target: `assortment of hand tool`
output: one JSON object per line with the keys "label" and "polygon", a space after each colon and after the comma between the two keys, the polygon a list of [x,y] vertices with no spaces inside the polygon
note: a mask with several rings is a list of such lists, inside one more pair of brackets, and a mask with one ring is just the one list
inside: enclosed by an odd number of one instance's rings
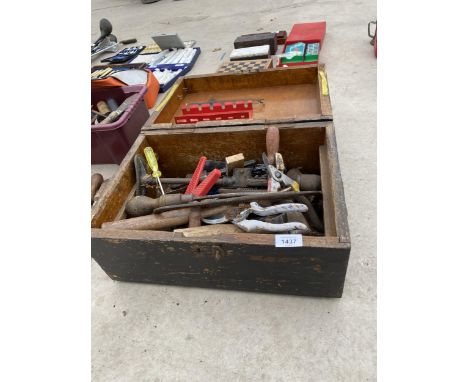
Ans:
{"label": "assortment of hand tool", "polygon": [[132,64],[114,64],[111,66],[100,67],[96,67],[92,68],[91,75],[91,80],[105,79],[111,76],[113,76],[123,71],[135,69],[141,69],[147,66],[144,64],[130,63]]}
{"label": "assortment of hand tool", "polygon": [[156,64],[187,64],[191,62],[194,57],[196,53],[196,49],[192,48],[187,48],[183,49],[164,50],[157,55],[161,55],[161,60]]}
{"label": "assortment of hand tool", "polygon": [[243,153],[237,153],[221,159],[201,156],[192,173],[178,178],[164,177],[158,162],[162,160],[151,146],[144,147],[142,154],[136,154],[134,158],[135,178],[135,194],[125,203],[125,219],[103,223],[102,229],[147,230],[175,230],[186,235],[210,236],[216,233],[300,233],[306,235],[322,236],[324,231],[322,220],[322,199],[320,175],[303,173],[300,168],[287,169],[287,164],[280,152],[279,132],[276,127],[268,127],[266,134],[266,151],[257,155],[263,159],[257,163],[257,159],[246,159]]}
{"label": "assortment of hand tool", "polygon": [[133,104],[138,97],[138,93],[127,97],[119,106],[113,98],[109,98],[105,100],[98,101],[95,107],[99,110],[95,110],[93,104],[91,107],[91,124],[106,124],[114,122],[119,119],[122,114]]}
{"label": "assortment of hand tool", "polygon": [[161,52],[161,48],[156,44],[152,44],[150,45],[146,45],[144,49],[138,54],[140,55],[150,55],[155,54]]}
{"label": "assortment of hand tool", "polygon": [[[141,62],[145,62],[151,70],[158,69],[166,69],[172,65],[174,65],[182,68],[191,63],[194,59],[197,53],[197,49],[193,48],[186,48],[184,49],[166,49],[161,51],[152,53],[145,53],[145,51],[140,52],[138,56],[131,61],[134,63]],[[148,57],[141,57],[146,56]]]}
{"label": "assortment of hand tool", "polygon": [[133,46],[135,47],[131,47],[125,48],[112,57],[104,58],[106,59],[101,60],[101,62],[119,63],[124,63],[129,61],[137,56],[145,47],[146,46]]}

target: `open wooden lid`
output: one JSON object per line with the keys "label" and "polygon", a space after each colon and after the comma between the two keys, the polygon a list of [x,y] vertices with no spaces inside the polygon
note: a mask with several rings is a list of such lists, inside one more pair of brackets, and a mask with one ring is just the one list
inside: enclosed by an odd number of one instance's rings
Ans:
{"label": "open wooden lid", "polygon": [[142,130],[193,128],[216,126],[233,126],[259,124],[288,123],[315,121],[325,121],[333,119],[327,78],[324,64],[289,68],[285,67],[246,73],[196,75],[178,79],[161,103],[156,108]]}

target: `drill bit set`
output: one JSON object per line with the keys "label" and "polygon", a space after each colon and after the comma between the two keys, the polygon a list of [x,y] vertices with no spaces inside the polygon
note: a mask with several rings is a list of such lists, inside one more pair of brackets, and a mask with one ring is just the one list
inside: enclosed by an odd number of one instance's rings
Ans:
{"label": "drill bit set", "polygon": [[154,69],[153,74],[156,78],[161,86],[168,83],[179,76],[182,72],[182,68],[174,71],[167,69],[165,69],[167,70],[155,68],[157,69]]}
{"label": "drill bit set", "polygon": [[149,54],[145,55],[141,54],[134,59],[131,63],[144,63],[149,70],[152,71],[160,86],[160,92],[164,92],[168,90],[179,77],[188,73],[192,68],[201,52],[200,48],[188,47],[184,49],[166,49],[154,54]]}
{"label": "drill bit set", "polygon": [[223,159],[201,156],[192,174],[177,178],[164,177],[160,170],[157,157],[152,147],[145,147],[142,154],[134,155],[135,185],[135,193],[125,204],[126,219],[103,223],[102,229],[147,230],[172,230],[185,236],[194,230],[207,236],[223,233],[247,232],[252,233],[298,233],[306,235],[322,236],[324,231],[322,220],[323,212],[320,174],[303,174],[299,168],[288,169],[279,150],[279,132],[277,128],[269,127],[266,136],[266,152],[258,154],[258,158],[246,160],[241,152]]}
{"label": "drill bit set", "polygon": [[132,63],[144,63],[148,65],[149,69],[153,70],[156,69],[166,69],[172,65],[183,68],[188,65],[193,63],[199,53],[199,48],[186,48],[184,49],[166,49],[161,51],[157,53],[145,55],[142,53],[133,60],[132,59]]}
{"label": "drill bit set", "polygon": [[217,100],[211,99],[205,102],[198,102],[186,103],[181,109],[182,115],[174,118],[176,124],[188,124],[203,121],[229,120],[236,119],[247,119],[252,118],[254,112],[253,107],[254,104],[264,106],[264,99],[259,99],[253,100],[249,99],[233,100]]}

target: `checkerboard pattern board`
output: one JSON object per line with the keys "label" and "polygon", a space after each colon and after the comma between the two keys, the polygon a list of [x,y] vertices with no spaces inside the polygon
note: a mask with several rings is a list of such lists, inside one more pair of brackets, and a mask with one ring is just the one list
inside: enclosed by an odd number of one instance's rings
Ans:
{"label": "checkerboard pattern board", "polygon": [[217,73],[240,73],[257,72],[266,69],[271,68],[272,64],[272,59],[259,59],[257,60],[233,61],[229,61],[225,62],[218,68]]}

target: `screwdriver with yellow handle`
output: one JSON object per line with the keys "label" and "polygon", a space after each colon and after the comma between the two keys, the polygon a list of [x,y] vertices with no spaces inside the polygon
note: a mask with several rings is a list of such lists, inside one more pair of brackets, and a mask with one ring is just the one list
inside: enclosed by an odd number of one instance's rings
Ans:
{"label": "screwdriver with yellow handle", "polygon": [[162,175],[160,171],[159,172],[159,168],[156,156],[152,148],[150,147],[145,147],[144,151],[145,157],[152,172],[152,176],[156,178],[158,182],[162,195],[165,195],[160,179],[161,175]]}

